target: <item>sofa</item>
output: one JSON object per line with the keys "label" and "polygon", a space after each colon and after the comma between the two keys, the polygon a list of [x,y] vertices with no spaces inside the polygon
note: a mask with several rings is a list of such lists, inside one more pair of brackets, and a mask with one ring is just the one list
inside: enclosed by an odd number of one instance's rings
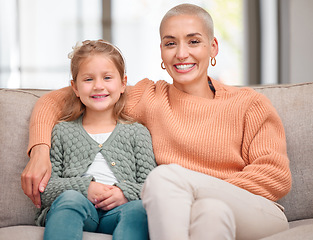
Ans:
{"label": "sofa", "polygon": [[[293,178],[293,183],[291,192],[279,201],[285,208],[285,212],[289,222],[290,229],[266,238],[267,240],[308,239],[313,239],[313,121],[313,83],[303,83],[301,84],[258,86],[253,87],[258,91],[265,94],[276,108],[283,122],[286,131],[288,155],[290,160],[290,166]],[[1,188],[0,193],[0,240],[18,240],[22,239],[31,240],[38,240],[43,238],[44,227],[39,227],[34,225],[34,221],[36,209],[29,198],[24,194],[21,188],[20,176],[29,159],[26,153],[28,141],[28,129],[29,121],[33,106],[40,96],[49,91],[47,90],[21,89],[0,89],[0,137],[1,141],[0,152],[0,183]],[[112,239],[110,235],[84,232],[83,239],[103,240]]]}

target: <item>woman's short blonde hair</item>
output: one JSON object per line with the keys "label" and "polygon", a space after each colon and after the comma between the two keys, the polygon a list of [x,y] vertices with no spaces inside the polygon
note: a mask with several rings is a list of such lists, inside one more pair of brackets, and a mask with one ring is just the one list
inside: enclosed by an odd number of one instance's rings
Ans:
{"label": "woman's short blonde hair", "polygon": [[161,22],[159,31],[161,36],[162,27],[166,20],[174,16],[187,15],[196,16],[200,18],[203,22],[204,25],[207,30],[207,32],[209,39],[213,39],[214,37],[214,26],[212,18],[210,14],[204,9],[198,6],[191,4],[181,4],[174,7],[167,12],[164,16]]}

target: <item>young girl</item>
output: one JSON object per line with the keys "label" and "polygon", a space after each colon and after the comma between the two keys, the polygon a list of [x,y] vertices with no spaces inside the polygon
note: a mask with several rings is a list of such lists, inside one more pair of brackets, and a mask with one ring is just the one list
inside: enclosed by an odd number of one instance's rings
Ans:
{"label": "young girl", "polygon": [[148,174],[156,165],[149,131],[142,125],[138,123],[129,123],[130,119],[121,114],[125,101],[125,91],[127,78],[125,74],[125,63],[120,51],[113,45],[102,40],[96,41],[85,41],[75,46],[73,52],[68,55],[71,60],[72,85],[73,93],[70,99],[66,99],[63,109],[63,121],[57,124],[53,129],[51,151],[52,175],[45,192],[41,194],[42,200],[42,208],[36,221],[38,225],[45,226],[44,239],[82,239],[83,231],[98,232],[113,235],[113,239],[148,239],[148,230],[146,213],[139,198],[142,185]]}

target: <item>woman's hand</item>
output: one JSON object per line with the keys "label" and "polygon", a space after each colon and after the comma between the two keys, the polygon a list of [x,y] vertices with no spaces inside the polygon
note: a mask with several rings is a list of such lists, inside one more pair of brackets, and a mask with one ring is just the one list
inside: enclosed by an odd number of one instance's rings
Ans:
{"label": "woman's hand", "polygon": [[115,186],[109,186],[109,190],[106,191],[101,193],[99,196],[100,197],[95,198],[95,202],[94,203],[96,208],[99,208],[105,211],[111,210],[112,209],[123,204],[127,203],[128,201],[125,197],[121,189]]}
{"label": "woman's hand", "polygon": [[37,208],[40,208],[41,206],[40,192],[43,192],[46,187],[51,176],[50,150],[48,146],[44,144],[40,144],[33,147],[30,154],[30,160],[23,171],[21,175],[21,182],[22,188],[25,194],[30,198]]}

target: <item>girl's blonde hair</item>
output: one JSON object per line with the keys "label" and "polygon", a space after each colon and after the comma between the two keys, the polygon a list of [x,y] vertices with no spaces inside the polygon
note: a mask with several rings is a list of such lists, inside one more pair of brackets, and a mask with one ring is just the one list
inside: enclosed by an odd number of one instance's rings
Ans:
{"label": "girl's blonde hair", "polygon": [[[77,43],[73,50],[68,56],[71,60],[71,69],[72,79],[75,85],[77,81],[77,76],[79,71],[80,65],[83,60],[92,55],[100,54],[104,54],[109,57],[114,64],[118,71],[120,75],[122,83],[126,74],[126,70],[125,61],[123,56],[121,52],[117,47],[110,43],[103,40],[85,40],[87,41]],[[85,106],[75,94],[73,90],[70,98],[66,99],[65,104],[62,111],[62,116],[61,121],[71,121],[76,119],[84,113],[86,108]],[[126,100],[126,88],[125,91],[120,97],[120,98],[113,108],[114,116],[117,121],[126,122],[132,121],[133,120],[122,112],[124,108]]]}

